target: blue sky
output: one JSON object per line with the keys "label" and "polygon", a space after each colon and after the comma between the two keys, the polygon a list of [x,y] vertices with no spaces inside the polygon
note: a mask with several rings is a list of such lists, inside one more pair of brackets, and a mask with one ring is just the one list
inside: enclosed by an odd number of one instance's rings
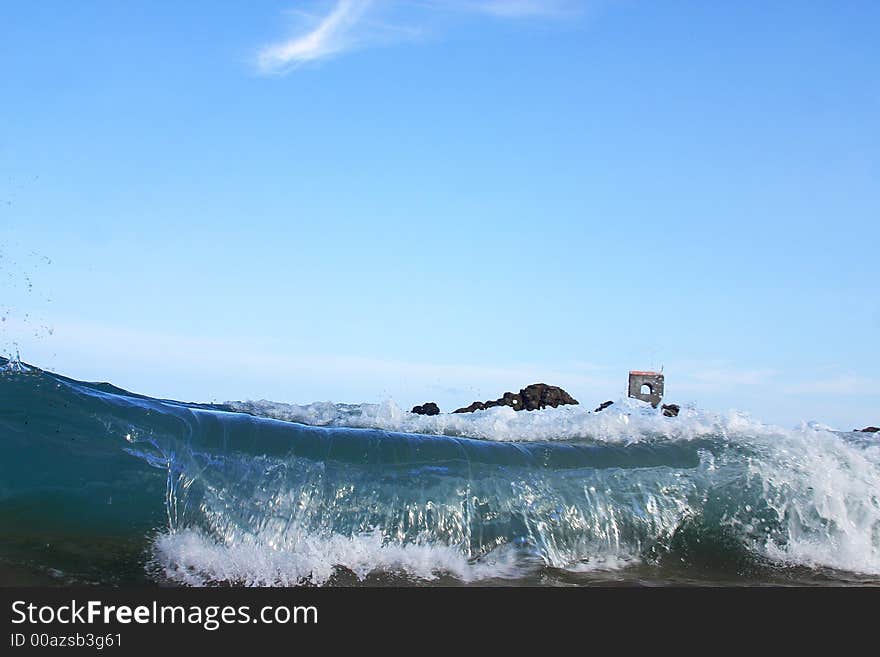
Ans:
{"label": "blue sky", "polygon": [[669,400],[723,410],[736,407],[783,425],[811,418],[846,428],[880,422],[880,298],[877,292],[877,245],[880,232],[880,6],[873,2],[592,2],[347,0],[322,2],[9,2],[4,4],[0,48],[0,348],[20,348],[24,360],[80,378],[107,380],[148,394],[197,400],[259,398],[298,402],[396,400],[402,407],[434,399],[447,409],[540,380],[564,386],[587,405],[623,394],[627,369],[665,366]]}

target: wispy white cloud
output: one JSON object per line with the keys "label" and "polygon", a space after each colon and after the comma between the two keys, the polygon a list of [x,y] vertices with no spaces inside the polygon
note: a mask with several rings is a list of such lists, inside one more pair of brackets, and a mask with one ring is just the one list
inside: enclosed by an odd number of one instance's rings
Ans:
{"label": "wispy white cloud", "polygon": [[866,395],[877,396],[877,392],[880,388],[880,381],[861,376],[849,374],[842,374],[819,379],[799,381],[784,387],[784,393],[793,394],[848,395]]}
{"label": "wispy white cloud", "polygon": [[768,368],[756,369],[713,368],[692,372],[691,377],[693,381],[699,384],[729,386],[733,385],[742,386],[751,386],[768,385],[777,374],[774,370]]}
{"label": "wispy white cloud", "polygon": [[258,61],[260,70],[266,73],[282,72],[295,65],[335,55],[356,47],[360,39],[357,30],[372,4],[372,0],[338,0],[331,12],[319,20],[311,29],[288,40],[265,47],[260,51]]}
{"label": "wispy white cloud", "polygon": [[778,385],[779,372],[770,368],[745,367],[722,360],[684,360],[666,363],[666,368],[677,390],[687,393],[708,393],[728,390],[733,386],[740,388],[769,388]]}
{"label": "wispy white cloud", "polygon": [[82,379],[107,381],[140,393],[193,400],[261,398],[302,403],[324,399],[359,402],[395,398],[405,406],[431,399],[450,409],[474,400],[494,398],[513,389],[543,380],[563,387],[586,405],[602,399],[619,383],[616,377],[609,379],[596,366],[571,364],[543,365],[524,363],[444,363],[395,359],[353,354],[318,353],[292,345],[257,338],[193,337],[155,330],[62,320],[51,336],[32,336],[28,322],[9,319],[4,325],[17,337],[22,359],[32,365]]}
{"label": "wispy white cloud", "polygon": [[[294,35],[287,39],[264,47],[259,52],[256,62],[261,73],[268,74],[285,73],[300,65],[371,46],[413,39],[430,30],[431,14],[446,13],[480,15],[486,18],[518,20],[556,18],[576,13],[585,4],[583,0],[425,0],[421,2],[404,2],[400,0],[336,0],[324,14],[314,15],[298,12],[300,20]],[[379,20],[386,16],[394,16],[400,20]]]}

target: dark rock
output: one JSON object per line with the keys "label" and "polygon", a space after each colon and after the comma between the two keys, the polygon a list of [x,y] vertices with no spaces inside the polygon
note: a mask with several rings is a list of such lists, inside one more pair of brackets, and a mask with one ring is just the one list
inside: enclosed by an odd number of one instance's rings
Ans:
{"label": "dark rock", "polygon": [[411,413],[422,415],[427,415],[429,416],[438,415],[440,412],[439,406],[433,402],[429,402],[422,405],[415,406],[411,411]]}
{"label": "dark rock", "polygon": [[518,394],[507,392],[499,399],[482,402],[476,401],[466,407],[455,410],[454,413],[467,413],[499,406],[509,406],[517,410],[539,410],[549,406],[555,408],[561,405],[576,404],[580,403],[560,387],[540,383],[527,386],[520,390]]}
{"label": "dark rock", "polygon": [[680,406],[676,404],[665,404],[661,406],[663,416],[668,417],[677,417],[680,411]]}
{"label": "dark rock", "polygon": [[476,401],[466,407],[457,409],[452,413],[471,413],[478,410],[482,410],[487,407],[481,402]]}
{"label": "dark rock", "polygon": [[873,426],[869,426],[864,428],[860,430],[856,430],[854,431],[860,432],[875,433],[880,432],[880,427]]}
{"label": "dark rock", "polygon": [[593,411],[596,412],[600,412],[604,410],[613,404],[614,402],[609,400],[602,403]]}
{"label": "dark rock", "polygon": [[555,408],[561,405],[578,404],[578,402],[560,387],[540,383],[530,385],[520,391],[520,394],[525,410],[537,410],[545,408],[548,406]]}
{"label": "dark rock", "polygon": [[499,406],[509,406],[517,410],[522,410],[524,406],[523,400],[521,394],[516,394],[509,392],[505,392],[503,396],[497,400],[487,401],[483,403],[483,408],[489,408]]}

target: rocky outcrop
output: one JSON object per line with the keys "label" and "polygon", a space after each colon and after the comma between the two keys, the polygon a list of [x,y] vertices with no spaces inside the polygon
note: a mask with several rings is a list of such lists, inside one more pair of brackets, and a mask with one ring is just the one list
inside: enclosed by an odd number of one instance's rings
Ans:
{"label": "rocky outcrop", "polygon": [[431,416],[440,414],[439,406],[433,402],[428,402],[422,405],[414,406],[410,413]]}
{"label": "rocky outcrop", "polygon": [[506,391],[501,398],[484,402],[476,401],[466,407],[457,409],[453,413],[467,413],[499,406],[508,406],[518,411],[523,410],[540,410],[549,406],[555,408],[561,405],[576,405],[580,403],[562,388],[541,383],[536,383],[523,388],[517,394]]}
{"label": "rocky outcrop", "polygon": [[560,387],[547,385],[541,383],[528,386],[520,391],[520,395],[523,401],[526,410],[537,410],[545,408],[549,406],[555,408],[561,405],[578,405],[579,402],[568,393]]}
{"label": "rocky outcrop", "polygon": [[663,416],[670,417],[677,417],[680,411],[680,406],[676,404],[663,404],[661,408]]}
{"label": "rocky outcrop", "polygon": [[860,430],[856,429],[855,431],[858,432],[875,433],[880,432],[880,427],[873,426],[869,426],[864,428]]}
{"label": "rocky outcrop", "polygon": [[476,401],[466,407],[457,409],[452,413],[469,413],[487,408],[484,403]]}
{"label": "rocky outcrop", "polygon": [[609,400],[602,403],[595,410],[594,408],[594,412],[600,412],[604,410],[610,406],[615,402]]}

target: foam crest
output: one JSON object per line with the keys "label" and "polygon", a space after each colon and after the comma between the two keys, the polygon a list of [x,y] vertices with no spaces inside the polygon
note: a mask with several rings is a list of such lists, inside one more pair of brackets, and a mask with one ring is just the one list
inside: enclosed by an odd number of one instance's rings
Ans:
{"label": "foam crest", "polygon": [[515,411],[509,407],[497,407],[465,414],[416,415],[403,410],[390,400],[380,404],[351,405],[328,402],[300,405],[266,401],[227,402],[227,406],[239,411],[265,417],[317,426],[356,427],[435,435],[459,436],[501,441],[540,441],[570,439],[588,439],[615,442],[630,442],[648,436],[662,436],[674,440],[744,433],[776,434],[784,430],[753,420],[747,413],[732,411],[725,414],[705,411],[692,407],[683,408],[677,418],[664,417],[660,410],[638,400],[623,398],[602,412],[595,412],[582,406],[565,406],[534,411]]}
{"label": "foam crest", "polygon": [[186,529],[182,531],[162,534],[155,541],[152,565],[171,581],[190,586],[207,586],[220,583],[232,583],[245,586],[293,586],[305,584],[324,585],[342,568],[352,573],[361,581],[373,573],[398,574],[409,579],[434,581],[443,576],[450,576],[462,582],[470,582],[492,578],[513,578],[521,575],[522,569],[511,555],[502,553],[485,560],[468,560],[460,550],[444,545],[387,543],[377,531],[349,537],[339,535],[323,536],[303,533],[285,548],[275,548],[268,542],[254,539],[234,542],[218,541],[197,530]]}
{"label": "foam crest", "polygon": [[0,373],[29,373],[31,369],[24,365],[21,360],[18,351],[16,350],[15,355],[7,358],[3,364],[0,364]]}

